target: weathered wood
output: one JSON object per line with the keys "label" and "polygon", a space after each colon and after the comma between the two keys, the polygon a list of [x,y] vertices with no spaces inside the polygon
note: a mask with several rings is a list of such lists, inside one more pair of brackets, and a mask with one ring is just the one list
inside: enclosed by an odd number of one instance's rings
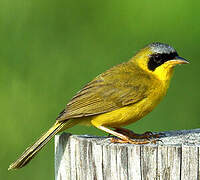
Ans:
{"label": "weathered wood", "polygon": [[82,136],[72,135],[65,133],[55,136],[55,170],[56,180],[155,180],[199,180],[200,165],[199,158],[200,134],[200,129],[193,130],[188,130],[164,132],[164,136],[156,144],[138,145],[111,143],[110,142],[109,138],[105,137]]}

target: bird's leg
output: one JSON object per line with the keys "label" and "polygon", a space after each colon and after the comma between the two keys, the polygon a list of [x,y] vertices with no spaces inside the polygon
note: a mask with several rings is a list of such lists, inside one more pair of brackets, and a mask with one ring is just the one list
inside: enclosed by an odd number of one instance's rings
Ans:
{"label": "bird's leg", "polygon": [[130,138],[137,139],[144,139],[159,138],[161,136],[163,135],[161,133],[155,134],[151,133],[153,132],[148,131],[142,134],[139,134],[135,133],[132,131],[131,130],[119,127],[115,127],[114,130],[115,128],[115,132],[117,132],[127,136]]}
{"label": "bird's leg", "polygon": [[112,130],[106,127],[102,126],[96,126],[97,128],[110,134],[119,138],[120,139],[113,138],[112,137],[111,142],[128,143],[135,144],[145,144],[153,142],[153,141],[148,140],[148,139],[140,141],[131,139],[126,135],[123,134]]}

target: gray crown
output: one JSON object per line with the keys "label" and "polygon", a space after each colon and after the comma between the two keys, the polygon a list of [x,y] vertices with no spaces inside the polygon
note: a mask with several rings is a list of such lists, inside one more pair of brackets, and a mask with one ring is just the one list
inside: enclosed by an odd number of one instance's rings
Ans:
{"label": "gray crown", "polygon": [[174,53],[177,51],[175,49],[167,44],[162,43],[158,42],[156,42],[149,45],[149,46],[153,52],[161,54],[165,53],[166,54]]}

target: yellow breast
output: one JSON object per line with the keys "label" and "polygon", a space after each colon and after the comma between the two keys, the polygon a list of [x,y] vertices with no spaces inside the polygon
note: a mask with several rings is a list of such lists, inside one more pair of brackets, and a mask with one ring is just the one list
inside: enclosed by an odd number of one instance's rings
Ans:
{"label": "yellow breast", "polygon": [[113,111],[95,116],[91,117],[90,116],[90,121],[91,121],[93,125],[111,127],[118,127],[127,125],[136,121],[140,119],[153,110],[158,103],[159,103],[163,96],[165,96],[168,85],[166,84],[161,84],[163,85],[159,85],[153,89],[149,92],[149,96],[138,102],[134,104],[129,105]]}

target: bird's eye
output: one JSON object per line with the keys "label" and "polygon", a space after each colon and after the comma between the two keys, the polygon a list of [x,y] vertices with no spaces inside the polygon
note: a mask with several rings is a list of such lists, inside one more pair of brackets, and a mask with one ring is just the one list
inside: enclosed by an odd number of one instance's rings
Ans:
{"label": "bird's eye", "polygon": [[174,52],[170,53],[161,53],[163,54],[158,53],[150,55],[148,64],[148,68],[149,70],[154,71],[157,67],[161,65],[167,61],[172,60],[177,56],[178,56],[177,52]]}

